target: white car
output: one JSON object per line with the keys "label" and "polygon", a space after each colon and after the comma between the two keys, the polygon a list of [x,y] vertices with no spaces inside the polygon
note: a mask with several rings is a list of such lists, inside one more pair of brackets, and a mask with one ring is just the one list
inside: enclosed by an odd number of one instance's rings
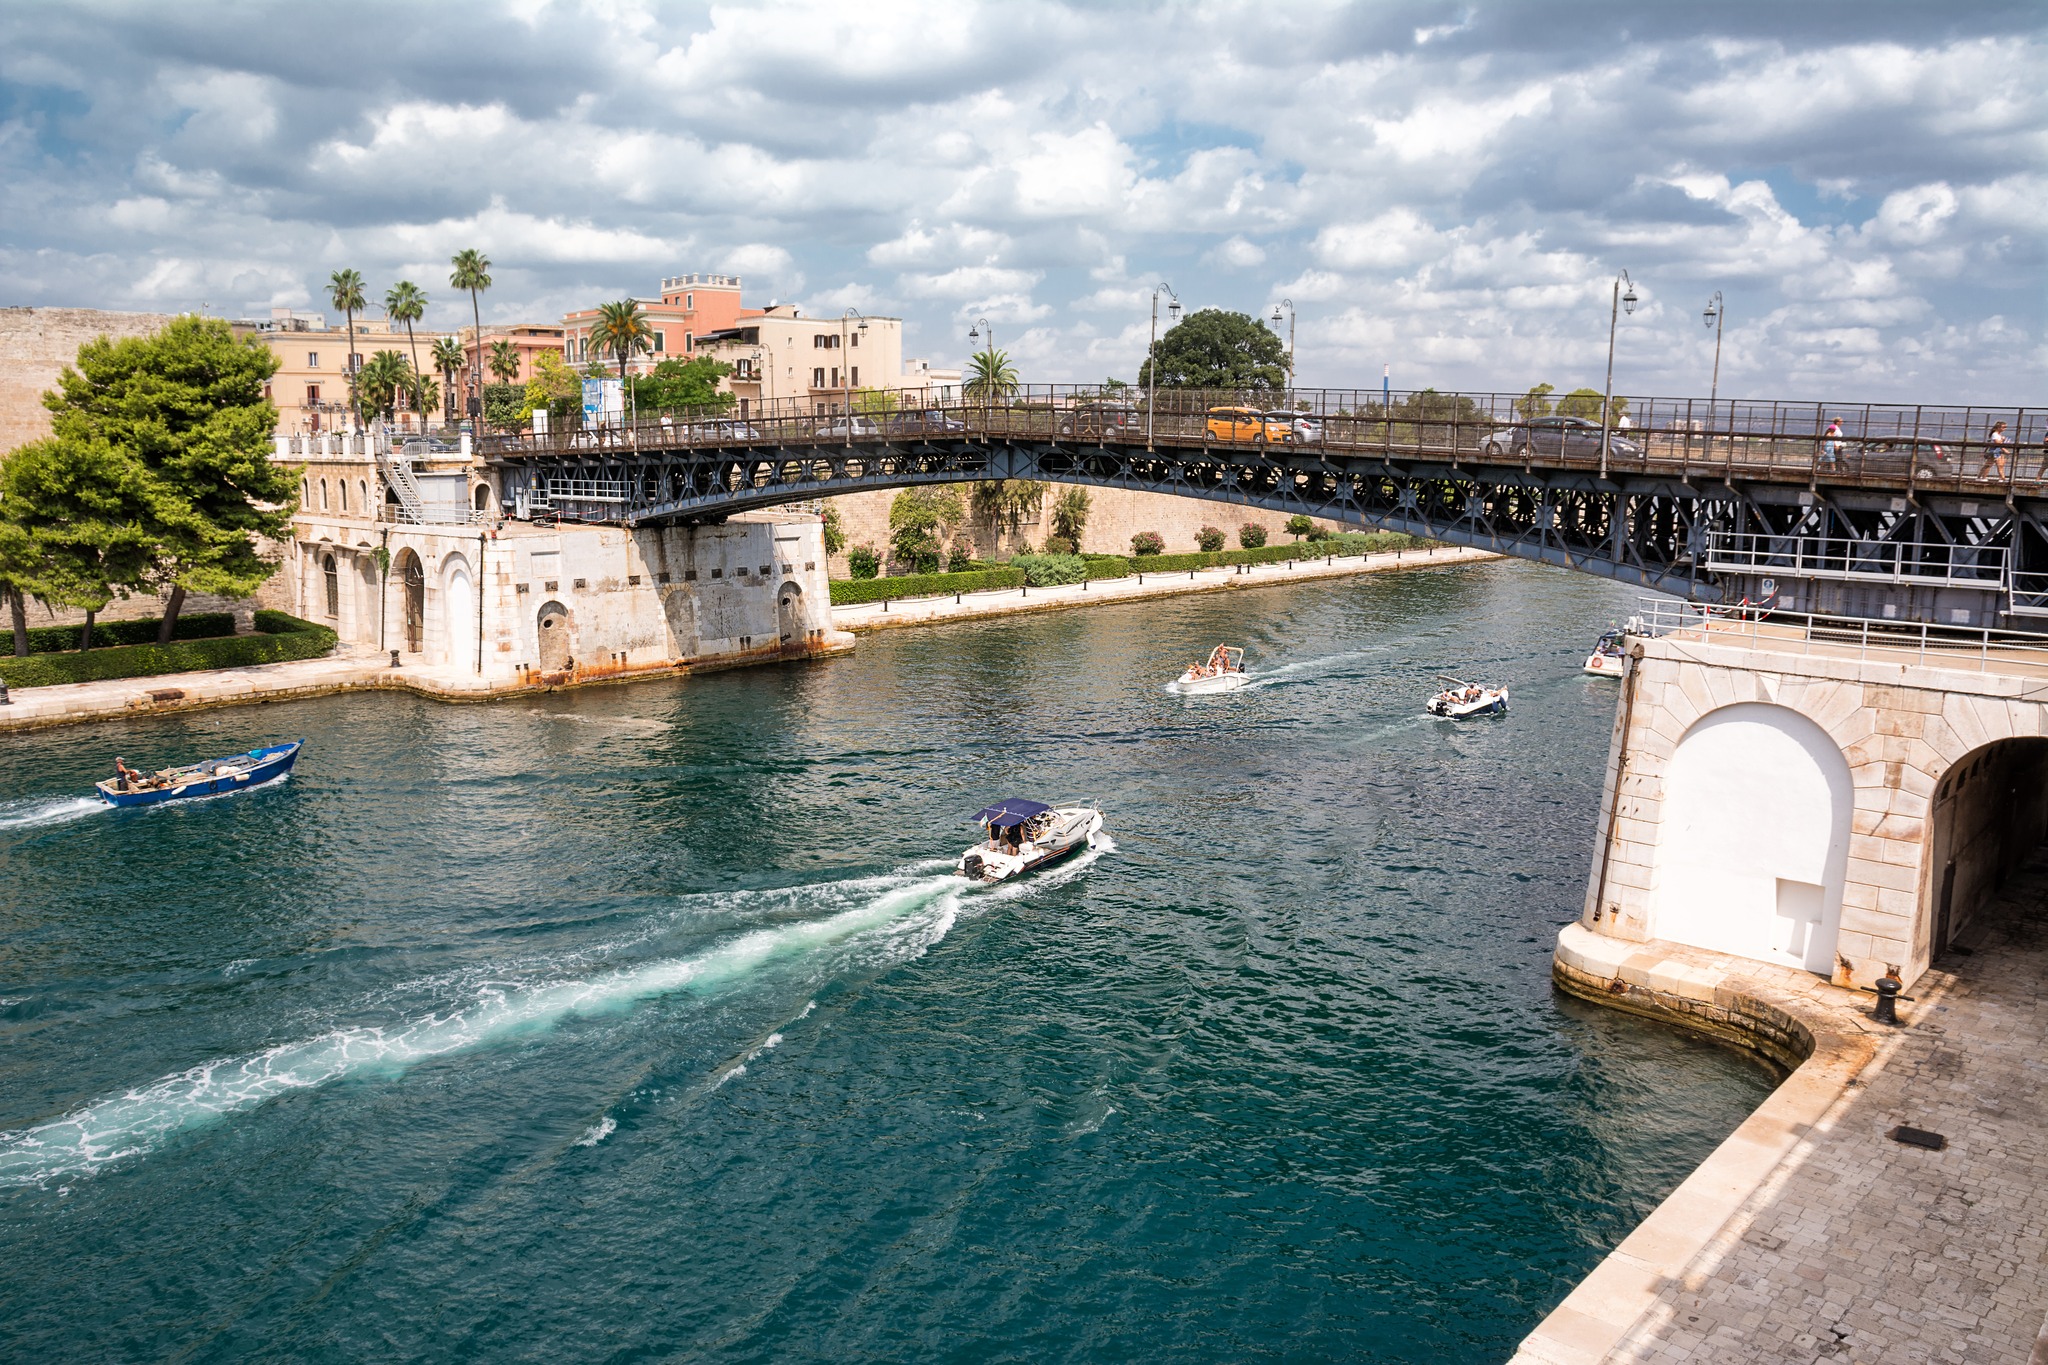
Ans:
{"label": "white car", "polygon": [[872,418],[854,414],[851,418],[843,417],[816,429],[816,436],[841,439],[874,438],[883,435],[880,427]]}

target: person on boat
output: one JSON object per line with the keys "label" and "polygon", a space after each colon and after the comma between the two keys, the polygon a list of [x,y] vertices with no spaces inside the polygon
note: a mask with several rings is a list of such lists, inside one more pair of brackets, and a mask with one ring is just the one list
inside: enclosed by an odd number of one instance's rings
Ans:
{"label": "person on boat", "polygon": [[145,780],[142,774],[126,765],[122,757],[117,756],[114,760],[117,772],[116,785],[118,790],[127,791],[142,789],[145,785]]}

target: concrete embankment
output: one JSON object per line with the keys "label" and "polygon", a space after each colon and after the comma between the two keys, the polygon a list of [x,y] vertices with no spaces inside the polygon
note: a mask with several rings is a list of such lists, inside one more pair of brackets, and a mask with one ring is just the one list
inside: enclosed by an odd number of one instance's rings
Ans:
{"label": "concrete embankment", "polygon": [[[1899,1008],[1899,1027],[1875,1023],[1870,992],[1838,988],[1814,974],[1663,942],[1622,942],[1571,924],[1560,935],[1553,976],[1566,992],[1737,1042],[1793,1069],[1778,1089],[1536,1328],[1514,1358],[1530,1365],[1586,1365],[1606,1361],[2013,1360],[2048,1359],[2048,1236],[2043,1233],[2038,1190],[2048,1167],[2048,1125],[2041,1122],[2048,1078],[2048,1001],[2038,987],[2048,969],[2048,867],[2038,862],[2014,880],[1966,935],[1963,952],[1924,974]],[[1942,1135],[1939,1151],[1899,1141],[1900,1125]]]}
{"label": "concrete embankment", "polygon": [[858,633],[908,626],[1096,606],[1149,598],[1279,585],[1361,574],[1425,568],[1500,558],[1492,552],[1452,547],[1440,547],[1325,560],[1148,574],[1056,587],[1001,590],[969,594],[833,607],[834,628]]}

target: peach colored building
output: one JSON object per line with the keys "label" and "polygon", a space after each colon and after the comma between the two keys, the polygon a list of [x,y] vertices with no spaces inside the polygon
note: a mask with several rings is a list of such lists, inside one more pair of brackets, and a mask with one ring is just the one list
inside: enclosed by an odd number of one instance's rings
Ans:
{"label": "peach colored building", "polygon": [[[727,275],[695,273],[663,279],[659,300],[638,299],[652,334],[653,351],[633,357],[628,366],[633,373],[644,373],[663,360],[671,358],[691,359],[696,351],[696,338],[733,327],[742,314],[740,277]],[[599,308],[594,307],[566,314],[562,324],[562,346],[570,362],[580,367],[595,359],[616,365],[616,358],[604,351],[592,337],[600,317]]]}
{"label": "peach colored building", "polygon": [[[465,376],[481,371],[486,385],[506,382],[523,383],[534,376],[538,356],[545,351],[560,357],[564,351],[564,329],[562,325],[547,323],[520,323],[508,325],[487,325],[482,329],[481,356],[474,326],[461,328],[456,334],[465,351]],[[499,342],[511,343],[517,358],[515,374],[508,381],[493,373],[490,367],[494,345]],[[459,381],[466,390],[467,378]]]}

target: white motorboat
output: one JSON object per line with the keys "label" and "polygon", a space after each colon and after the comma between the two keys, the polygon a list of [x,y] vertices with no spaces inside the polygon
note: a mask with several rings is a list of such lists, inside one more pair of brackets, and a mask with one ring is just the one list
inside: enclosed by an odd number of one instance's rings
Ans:
{"label": "white motorboat", "polygon": [[1509,695],[1507,687],[1491,688],[1452,678],[1445,678],[1453,685],[1429,698],[1425,708],[1428,713],[1439,717],[1460,720],[1489,715],[1506,715],[1509,709]]}
{"label": "white motorboat", "polygon": [[1211,653],[1205,663],[1189,664],[1174,685],[1182,693],[1203,694],[1230,691],[1245,685],[1251,680],[1243,667],[1243,649],[1219,644]]}
{"label": "white motorboat", "polygon": [[1624,630],[1614,628],[1601,635],[1583,665],[1583,671],[1588,674],[1619,678],[1625,667]]}
{"label": "white motorboat", "polygon": [[987,839],[965,851],[955,867],[958,874],[983,883],[1003,881],[1054,862],[1084,848],[1093,847],[1104,820],[1099,809],[1077,805],[1053,806],[1022,798],[1010,798],[978,812],[974,819],[986,829]]}

